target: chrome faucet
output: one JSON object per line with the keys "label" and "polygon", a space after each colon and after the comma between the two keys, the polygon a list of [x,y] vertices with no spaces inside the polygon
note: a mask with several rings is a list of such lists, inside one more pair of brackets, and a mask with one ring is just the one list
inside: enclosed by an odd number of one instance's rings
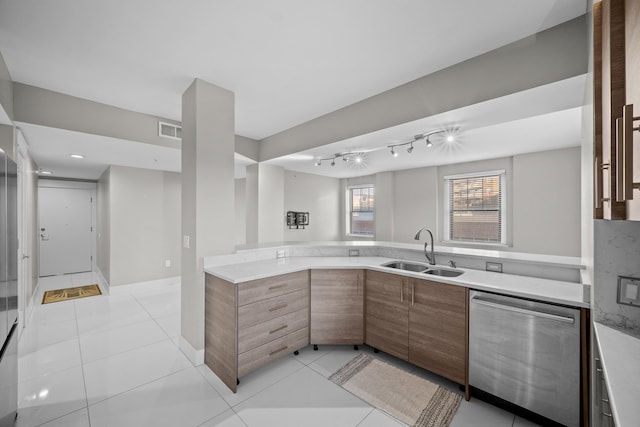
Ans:
{"label": "chrome faucet", "polygon": [[417,231],[417,232],[414,238],[416,240],[420,240],[420,235],[422,231],[427,231],[430,237],[430,241],[431,247],[430,256],[427,247],[428,249],[428,244],[426,241],[424,245],[424,250],[425,256],[429,262],[429,264],[434,265],[436,264],[435,260],[434,245],[434,241],[432,232],[427,228],[422,228]]}

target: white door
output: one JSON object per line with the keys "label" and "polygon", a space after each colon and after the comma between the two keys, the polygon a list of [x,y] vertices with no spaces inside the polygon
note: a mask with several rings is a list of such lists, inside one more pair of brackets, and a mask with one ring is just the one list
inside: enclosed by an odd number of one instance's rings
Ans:
{"label": "white door", "polygon": [[92,191],[87,189],[39,187],[38,198],[40,245],[40,276],[45,276],[92,271]]}

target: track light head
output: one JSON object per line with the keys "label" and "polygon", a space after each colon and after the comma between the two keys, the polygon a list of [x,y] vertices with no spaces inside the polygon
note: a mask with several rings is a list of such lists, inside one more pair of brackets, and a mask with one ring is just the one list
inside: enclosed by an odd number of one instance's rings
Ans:
{"label": "track light head", "polygon": [[398,157],[398,153],[394,151],[394,147],[391,147],[391,152],[390,152],[393,157]]}
{"label": "track light head", "polygon": [[433,145],[433,144],[430,140],[428,135],[426,138],[426,146],[428,147],[432,147]]}
{"label": "track light head", "polygon": [[447,134],[446,141],[449,142],[454,142],[455,140],[455,138],[453,134],[449,134],[448,136]]}
{"label": "track light head", "polygon": [[321,166],[321,162],[319,159],[317,162],[316,160],[315,166]]}
{"label": "track light head", "polygon": [[412,142],[409,148],[407,148],[407,152],[410,153],[412,153],[413,149],[414,149],[413,144]]}
{"label": "track light head", "polygon": [[333,159],[330,165],[333,166],[335,166],[335,159]]}

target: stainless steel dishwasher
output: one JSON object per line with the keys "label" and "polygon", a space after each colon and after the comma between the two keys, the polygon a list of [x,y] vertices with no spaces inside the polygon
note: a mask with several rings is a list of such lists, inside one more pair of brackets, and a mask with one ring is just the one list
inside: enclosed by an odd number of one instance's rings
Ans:
{"label": "stainless steel dishwasher", "polygon": [[571,427],[579,425],[580,367],[580,310],[572,308],[471,290],[470,295],[469,339],[469,382],[472,386],[560,423]]}

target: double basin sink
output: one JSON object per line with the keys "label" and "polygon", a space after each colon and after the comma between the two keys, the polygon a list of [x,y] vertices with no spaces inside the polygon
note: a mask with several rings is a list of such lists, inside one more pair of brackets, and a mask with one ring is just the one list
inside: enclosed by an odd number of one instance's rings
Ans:
{"label": "double basin sink", "polygon": [[422,264],[403,261],[393,261],[382,264],[383,267],[387,267],[402,270],[422,273],[431,275],[435,276],[450,277],[455,277],[460,276],[464,272],[458,270],[438,268],[430,268]]}

